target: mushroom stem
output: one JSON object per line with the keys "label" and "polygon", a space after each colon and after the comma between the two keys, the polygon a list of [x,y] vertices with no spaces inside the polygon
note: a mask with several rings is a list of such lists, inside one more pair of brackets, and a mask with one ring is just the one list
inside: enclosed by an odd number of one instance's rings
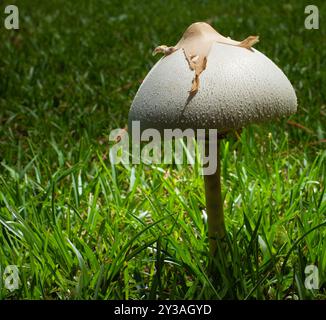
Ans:
{"label": "mushroom stem", "polygon": [[[223,206],[223,202],[221,193],[220,170],[220,140],[217,140],[216,144],[217,152],[217,165],[216,172],[213,174],[204,176],[205,185],[206,205],[207,214],[208,220],[208,232],[210,253],[213,258],[216,254],[217,246],[217,242],[224,238],[226,233],[225,228]],[[206,139],[206,145],[205,152],[209,153],[208,143]]]}

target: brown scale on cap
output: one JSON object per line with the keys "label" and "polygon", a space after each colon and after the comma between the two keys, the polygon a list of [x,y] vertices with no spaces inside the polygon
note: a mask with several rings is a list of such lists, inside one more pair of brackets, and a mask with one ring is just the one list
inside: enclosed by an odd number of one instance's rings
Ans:
{"label": "brown scale on cap", "polygon": [[199,75],[205,70],[207,63],[207,57],[214,42],[222,43],[230,45],[242,47],[247,49],[253,51],[251,47],[259,41],[259,36],[250,36],[240,42],[225,37],[220,34],[208,24],[204,22],[197,22],[189,26],[178,43],[174,46],[169,47],[165,45],[161,45],[154,49],[153,54],[162,53],[166,56],[171,54],[177,50],[183,49],[187,61],[191,70],[195,70],[195,74],[190,91],[191,96],[192,95],[196,94],[199,88]]}

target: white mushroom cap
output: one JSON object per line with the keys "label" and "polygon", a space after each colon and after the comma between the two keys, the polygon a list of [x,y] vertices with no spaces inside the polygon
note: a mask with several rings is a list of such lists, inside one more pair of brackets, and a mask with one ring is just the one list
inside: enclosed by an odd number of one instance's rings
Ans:
{"label": "white mushroom cap", "polygon": [[166,128],[190,128],[194,129],[203,128],[215,128],[220,132],[224,132],[242,127],[250,123],[256,123],[295,113],[297,108],[297,100],[293,87],[282,71],[268,58],[257,50],[245,48],[220,42],[213,42],[208,55],[206,67],[201,73],[199,90],[193,95],[189,95],[189,90],[194,77],[194,71],[190,69],[183,50],[178,50],[160,59],[145,78],[134,99],[129,115],[129,127],[131,127],[131,121],[140,121],[141,129],[155,128],[161,131]]}

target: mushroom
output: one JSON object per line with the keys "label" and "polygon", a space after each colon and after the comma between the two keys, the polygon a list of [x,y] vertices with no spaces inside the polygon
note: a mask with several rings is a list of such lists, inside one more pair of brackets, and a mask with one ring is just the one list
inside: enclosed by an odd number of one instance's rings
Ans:
{"label": "mushroom", "polygon": [[[229,132],[240,129],[248,124],[263,122],[277,117],[289,115],[296,112],[297,102],[295,92],[290,82],[284,74],[272,61],[259,51],[251,47],[258,42],[258,37],[252,35],[243,41],[236,41],[222,36],[208,24],[203,22],[199,22],[190,25],[176,46],[170,47],[163,45],[156,48],[153,53],[163,52],[164,57],[160,59],[147,75],[140,87],[133,101],[129,114],[129,129],[134,121],[139,121],[141,129],[154,128],[161,132],[165,129],[187,128],[198,129],[218,129],[218,139],[214,143],[217,148],[217,160],[219,164],[219,152],[220,140]],[[217,241],[223,240],[226,234],[224,221],[223,202],[221,194],[220,173],[220,165],[218,165],[215,173],[204,176],[206,200],[210,254],[215,256],[217,248]]]}

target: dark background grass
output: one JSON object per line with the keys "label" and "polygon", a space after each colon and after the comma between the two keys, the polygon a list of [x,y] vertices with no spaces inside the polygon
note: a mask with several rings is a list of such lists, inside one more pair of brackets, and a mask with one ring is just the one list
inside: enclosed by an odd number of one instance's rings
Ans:
{"label": "dark background grass", "polygon": [[[325,138],[325,96],[326,60],[324,15],[326,6],[324,2],[314,1],[320,11],[320,30],[305,30],[304,25],[306,1],[180,1],[47,1],[16,1],[20,10],[20,31],[7,31],[3,26],[0,30],[0,75],[0,135],[1,157],[9,163],[16,163],[17,141],[25,146],[28,138],[44,151],[48,149],[49,136],[54,135],[58,144],[72,150],[83,136],[95,144],[113,128],[122,127],[126,124],[131,101],[141,81],[158,58],[151,55],[153,48],[160,44],[172,45],[176,43],[187,26],[195,21],[208,21],[223,34],[240,40],[249,35],[260,35],[260,43],[255,47],[264,53],[282,68],[295,88],[298,98],[298,113],[290,119],[309,129],[300,130],[278,123],[269,125],[269,130],[288,130],[291,141],[302,149],[308,144]],[[26,161],[29,154],[23,153],[22,160]],[[319,143],[309,149],[323,147]]]}

